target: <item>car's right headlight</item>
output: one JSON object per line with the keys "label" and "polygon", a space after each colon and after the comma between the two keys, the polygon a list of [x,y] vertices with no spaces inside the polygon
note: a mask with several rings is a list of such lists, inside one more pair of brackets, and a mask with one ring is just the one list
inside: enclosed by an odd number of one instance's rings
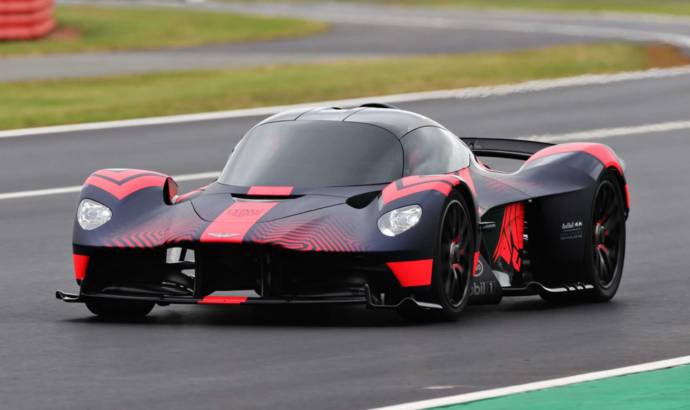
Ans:
{"label": "car's right headlight", "polygon": [[89,231],[97,228],[108,222],[112,216],[111,210],[106,206],[93,200],[88,199],[84,199],[79,204],[77,212],[77,220],[82,229]]}
{"label": "car's right headlight", "polygon": [[390,211],[379,218],[377,225],[381,233],[386,236],[393,237],[408,230],[416,225],[420,221],[422,214],[422,208],[418,205],[410,205]]}

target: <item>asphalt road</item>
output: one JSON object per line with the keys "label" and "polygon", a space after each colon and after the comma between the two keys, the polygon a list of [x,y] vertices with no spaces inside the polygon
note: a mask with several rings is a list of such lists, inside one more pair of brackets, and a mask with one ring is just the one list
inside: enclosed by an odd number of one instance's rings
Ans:
{"label": "asphalt road", "polygon": [[[507,299],[499,306],[470,307],[458,323],[415,325],[402,323],[394,313],[348,308],[300,312],[274,310],[260,315],[247,309],[200,307],[157,307],[148,320],[138,323],[107,323],[90,316],[83,306],[63,304],[53,298],[54,289],[75,290],[71,269],[71,225],[77,194],[0,201],[0,395],[2,408],[113,408],[173,409],[178,408],[325,408],[342,409],[363,408],[521,383],[685,355],[690,345],[690,312],[688,306],[687,211],[690,207],[690,168],[687,130],[605,139],[627,162],[633,209],[629,222],[626,268],[621,289],[613,303],[552,308],[536,298]],[[91,170],[112,166],[150,168],[174,174],[220,169],[235,140],[258,118],[241,119],[40,136],[0,140],[0,193],[79,184]],[[400,105],[432,116],[461,135],[496,137],[565,132],[678,120],[690,118],[690,75],[666,79],[636,81],[477,99],[427,101]]]}
{"label": "asphalt road", "polygon": [[[220,12],[235,11],[272,15],[283,15],[316,19],[331,22],[334,28],[327,33],[306,38],[165,50],[148,50],[132,52],[71,54],[42,57],[16,57],[0,59],[0,81],[10,81],[94,76],[153,72],[167,70],[311,62],[396,56],[401,55],[513,50],[562,44],[610,40],[651,41],[665,42],[685,47],[690,46],[690,19],[652,18],[645,16],[578,15],[513,12],[493,12],[410,9],[352,4],[316,3],[307,6],[287,3],[282,5],[205,3],[188,5],[169,1],[158,1],[164,4],[215,10]],[[63,3],[113,3],[113,1],[63,1]],[[126,4],[147,4],[145,1],[120,1]]]}

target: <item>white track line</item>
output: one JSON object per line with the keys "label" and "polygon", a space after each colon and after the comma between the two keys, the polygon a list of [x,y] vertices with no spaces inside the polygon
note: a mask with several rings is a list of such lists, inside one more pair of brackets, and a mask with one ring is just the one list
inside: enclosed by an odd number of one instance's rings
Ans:
{"label": "white track line", "polygon": [[620,136],[626,136],[653,133],[665,132],[690,129],[690,121],[676,121],[672,122],[668,122],[635,126],[606,128],[594,130],[557,134],[547,134],[524,136],[518,137],[517,139],[556,143],[571,141],[577,141],[599,139]]}
{"label": "white track line", "polygon": [[690,74],[690,66],[662,69],[654,69],[613,74],[586,75],[556,79],[538,80],[509,85],[487,86],[458,89],[388,95],[290,105],[180,115],[67,125],[0,131],[0,139],[28,136],[132,127],[170,124],[272,115],[280,111],[305,107],[326,106],[356,106],[366,102],[398,103],[442,99],[471,99],[527,93],[582,86],[601,85],[630,81],[676,77]]}
{"label": "white track line", "polygon": [[690,355],[676,358],[602,371],[589,373],[519,385],[457,395],[378,408],[377,410],[414,410],[453,405],[506,396],[516,394],[592,381],[650,371],[658,370],[690,364]]}
{"label": "white track line", "polygon": [[[35,197],[55,195],[80,192],[83,186],[79,185],[80,186],[72,186],[46,189],[23,191],[0,194],[0,200],[15,199]],[[209,179],[217,177],[220,174],[217,172],[204,172],[206,173],[186,174],[172,177],[178,182],[181,182],[199,180]]]}

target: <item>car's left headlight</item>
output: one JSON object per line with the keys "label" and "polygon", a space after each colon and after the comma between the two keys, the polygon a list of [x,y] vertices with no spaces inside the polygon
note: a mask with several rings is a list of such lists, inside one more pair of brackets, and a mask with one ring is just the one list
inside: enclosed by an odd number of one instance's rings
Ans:
{"label": "car's left headlight", "polygon": [[416,225],[420,221],[422,214],[422,208],[418,205],[411,205],[393,210],[381,216],[378,221],[378,228],[382,234],[391,237],[398,235],[408,230]]}
{"label": "car's left headlight", "polygon": [[88,199],[84,199],[79,204],[77,212],[77,220],[82,229],[89,231],[97,228],[108,222],[112,216],[111,210],[106,206],[98,202]]}

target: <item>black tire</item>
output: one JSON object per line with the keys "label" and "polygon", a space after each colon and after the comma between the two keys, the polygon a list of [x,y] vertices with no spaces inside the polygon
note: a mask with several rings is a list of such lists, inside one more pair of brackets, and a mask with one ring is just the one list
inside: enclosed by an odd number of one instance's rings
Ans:
{"label": "black tire", "polygon": [[469,301],[473,277],[472,272],[476,244],[474,220],[465,199],[457,192],[453,191],[446,201],[438,233],[432,273],[432,282],[428,290],[418,297],[424,301],[440,305],[443,309],[424,309],[411,305],[401,306],[398,310],[401,316],[409,320],[429,320],[456,321]]}
{"label": "black tire", "polygon": [[613,298],[617,292],[622,276],[625,253],[626,233],[625,194],[615,171],[606,170],[599,179],[593,199],[591,222],[592,229],[586,242],[584,271],[582,277],[584,283],[592,285],[593,289],[581,292],[560,294],[541,294],[544,300],[555,303],[606,302]]}
{"label": "black tire", "polygon": [[111,319],[124,319],[122,320],[143,318],[151,312],[154,307],[154,302],[121,300],[113,299],[88,299],[85,303],[87,308],[94,314],[101,317]]}

